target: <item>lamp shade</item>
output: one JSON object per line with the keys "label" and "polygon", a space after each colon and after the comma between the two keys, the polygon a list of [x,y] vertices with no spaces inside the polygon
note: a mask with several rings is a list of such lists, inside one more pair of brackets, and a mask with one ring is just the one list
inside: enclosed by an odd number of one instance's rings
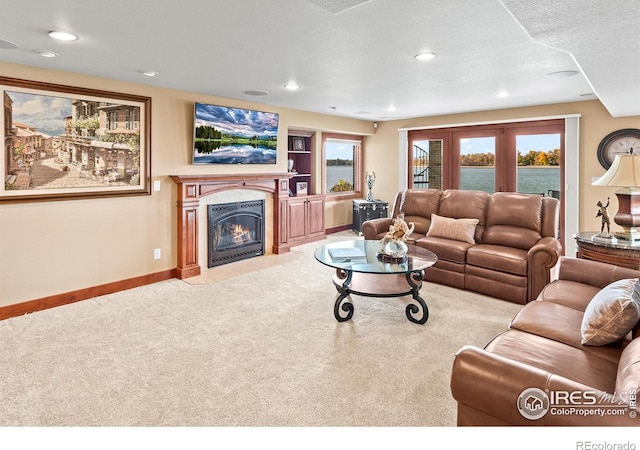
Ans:
{"label": "lamp shade", "polygon": [[597,186],[625,187],[630,188],[640,187],[640,156],[629,154],[625,155],[616,155],[614,160],[611,166],[604,175],[591,184]]}

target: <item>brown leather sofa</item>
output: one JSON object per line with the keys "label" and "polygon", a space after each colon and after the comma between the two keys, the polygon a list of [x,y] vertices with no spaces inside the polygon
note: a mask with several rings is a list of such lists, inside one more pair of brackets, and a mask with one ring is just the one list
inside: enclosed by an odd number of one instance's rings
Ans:
{"label": "brown leather sofa", "polygon": [[[388,230],[393,218],[402,213],[406,222],[414,222],[415,228],[408,241],[432,251],[438,256],[438,262],[425,272],[425,280],[470,290],[518,303],[524,304],[536,298],[541,289],[550,282],[550,269],[555,266],[561,253],[561,245],[557,237],[559,218],[559,200],[539,195],[504,192],[489,194],[482,191],[460,190],[410,189],[397,193],[391,217],[368,220],[362,226],[363,237],[369,240],[381,239]],[[437,236],[426,236],[432,229],[432,214],[449,219],[474,219],[478,221],[470,241],[448,238],[441,233]]]}
{"label": "brown leather sofa", "polygon": [[[584,312],[593,297],[604,287],[617,280],[640,277],[640,272],[594,261],[563,257],[559,261],[558,278],[545,287],[537,300],[529,303],[515,316],[507,330],[498,335],[484,349],[466,345],[455,356],[451,379],[451,392],[458,405],[457,425],[498,426],[510,425],[603,426],[640,426],[640,419],[636,412],[636,394],[640,387],[640,323],[620,339],[606,345],[582,345],[581,329]],[[547,403],[541,402],[538,409],[521,409],[528,400],[538,401],[546,395]]]}

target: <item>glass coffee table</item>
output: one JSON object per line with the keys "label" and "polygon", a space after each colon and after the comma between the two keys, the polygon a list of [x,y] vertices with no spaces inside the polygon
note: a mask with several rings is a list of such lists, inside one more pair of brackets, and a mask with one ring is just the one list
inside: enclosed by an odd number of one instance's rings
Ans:
{"label": "glass coffee table", "polygon": [[428,320],[429,312],[426,303],[419,295],[425,270],[437,263],[437,257],[433,252],[417,246],[408,244],[407,260],[401,263],[387,262],[379,259],[378,254],[380,247],[379,241],[357,240],[349,240],[327,244],[316,249],[314,256],[321,263],[336,269],[333,282],[339,294],[334,306],[334,317],[340,322],[349,320],[353,317],[354,307],[349,298],[350,294],[369,297],[399,297],[411,295],[418,305],[412,303],[406,306],[406,317],[412,322],[423,325]]}

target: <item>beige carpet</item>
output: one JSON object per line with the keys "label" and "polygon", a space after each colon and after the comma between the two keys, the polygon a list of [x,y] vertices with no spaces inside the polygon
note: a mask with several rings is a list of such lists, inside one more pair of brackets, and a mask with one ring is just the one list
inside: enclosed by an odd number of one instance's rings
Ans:
{"label": "beige carpet", "polygon": [[355,312],[351,322],[338,323],[332,314],[336,292],[331,282],[333,270],[315,261],[312,251],[323,242],[301,246],[274,264],[218,281],[195,285],[174,279],[0,322],[0,426],[455,426],[455,404],[449,390],[450,371],[455,352],[464,344],[483,345],[506,327],[519,305],[434,284],[424,284],[422,294],[430,308],[430,320],[423,326],[407,321],[404,310],[408,299],[378,299],[353,297]]}

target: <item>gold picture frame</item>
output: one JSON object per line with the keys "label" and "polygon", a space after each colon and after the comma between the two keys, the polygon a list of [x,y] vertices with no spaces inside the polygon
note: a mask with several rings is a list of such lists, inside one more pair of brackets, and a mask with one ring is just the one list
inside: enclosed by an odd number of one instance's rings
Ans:
{"label": "gold picture frame", "polygon": [[4,154],[0,161],[0,168],[5,182],[0,188],[0,202],[15,202],[57,200],[151,194],[150,138],[151,134],[151,98],[147,97],[3,77],[0,77],[0,87],[4,102],[4,113],[1,117],[4,146]]}

